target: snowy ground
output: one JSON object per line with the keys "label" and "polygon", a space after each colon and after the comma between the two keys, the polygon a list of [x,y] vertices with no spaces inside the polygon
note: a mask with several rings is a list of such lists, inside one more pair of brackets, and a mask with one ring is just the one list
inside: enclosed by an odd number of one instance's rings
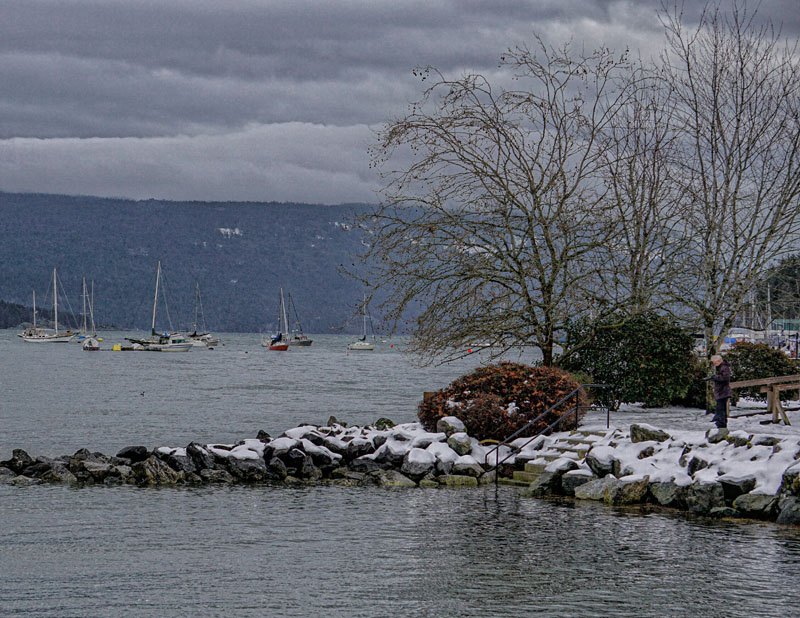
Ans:
{"label": "snowy ground", "polygon": [[[645,423],[667,430],[705,431],[714,426],[711,422],[712,414],[707,415],[701,409],[678,407],[656,408],[645,408],[635,405],[623,405],[619,410],[611,412],[610,426],[626,430],[634,423]],[[772,419],[772,415],[766,413],[766,403],[748,400],[740,400],[738,406],[731,407],[728,428],[731,432],[739,430],[753,434],[767,434],[781,437],[800,436],[800,401],[783,401],[791,425],[777,424],[760,424]],[[606,415],[596,412],[589,412],[582,422],[581,429],[604,429],[606,425]]]}

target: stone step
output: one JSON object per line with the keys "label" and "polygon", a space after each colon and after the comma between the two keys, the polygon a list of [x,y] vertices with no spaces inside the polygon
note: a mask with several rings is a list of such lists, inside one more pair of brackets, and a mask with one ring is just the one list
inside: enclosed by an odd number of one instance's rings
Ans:
{"label": "stone step", "polygon": [[581,458],[583,458],[590,448],[590,446],[582,447],[577,446],[573,445],[569,445],[571,446],[560,447],[561,452],[568,452],[577,454]]}
{"label": "stone step", "polygon": [[589,440],[583,438],[571,437],[566,439],[566,442],[571,445],[583,445],[590,446],[594,445],[595,441]]}
{"label": "stone step", "polygon": [[502,477],[498,480],[499,484],[516,487],[525,488],[530,487],[530,482],[522,481],[517,480],[505,477]]}
{"label": "stone step", "polygon": [[590,439],[595,438],[600,438],[605,437],[607,432],[602,430],[578,430],[571,432],[572,436],[580,435]]}
{"label": "stone step", "polygon": [[524,471],[513,471],[513,479],[519,481],[523,481],[529,484],[537,480],[541,475],[541,471],[536,472]]}
{"label": "stone step", "polygon": [[547,464],[543,463],[527,462],[524,467],[524,471],[535,474],[540,474],[544,471]]}

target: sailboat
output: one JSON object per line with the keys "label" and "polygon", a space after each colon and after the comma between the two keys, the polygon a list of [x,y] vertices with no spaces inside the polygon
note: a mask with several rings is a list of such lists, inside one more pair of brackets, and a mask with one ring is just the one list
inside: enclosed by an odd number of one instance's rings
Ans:
{"label": "sailboat", "polygon": [[[199,286],[199,282],[196,282],[194,320],[192,327],[192,333],[187,336],[187,340],[191,342],[194,347],[206,347],[211,349],[219,344],[219,338],[215,337],[207,332],[206,328],[202,301]],[[202,332],[198,333],[198,310],[202,321]]]}
{"label": "sailboat", "polygon": [[33,294],[33,327],[25,330],[17,335],[27,342],[34,342],[67,343],[73,339],[76,335],[72,331],[58,332],[58,308],[57,277],[56,270],[54,267],[53,275],[54,329],[47,329],[37,328],[36,323],[35,291]]}
{"label": "sailboat", "polygon": [[151,327],[151,337],[148,339],[139,339],[127,338],[127,340],[134,344],[134,349],[142,349],[148,351],[173,352],[188,352],[193,348],[193,344],[187,341],[185,337],[182,333],[170,333],[158,334],[155,329],[159,284],[161,272],[161,265],[159,260],[157,267],[157,271]]}
{"label": "sailboat", "polygon": [[266,346],[269,350],[276,351],[286,351],[289,347],[289,333],[288,322],[282,286],[280,289],[280,303],[278,321],[278,333],[268,341],[262,339],[262,345]]}
{"label": "sailboat", "polygon": [[293,313],[295,319],[293,325],[290,338],[289,339],[289,345],[292,346],[307,347],[312,345],[313,341],[303,333],[302,327],[300,323],[298,314],[292,298],[291,294],[288,294],[288,303],[290,311]]}
{"label": "sailboat", "polygon": [[[94,320],[93,309],[93,280],[92,283],[92,291],[91,298],[89,298],[86,282],[84,277],[82,282],[83,284],[83,321],[82,338],[84,339],[82,349],[86,351],[100,351],[99,343],[102,339],[97,337]],[[90,318],[91,328],[91,335],[88,335],[87,326],[87,314],[86,310],[87,304],[87,299]]]}
{"label": "sailboat", "polygon": [[368,341],[367,340],[367,318],[366,295],[362,304],[362,316],[363,320],[362,337],[355,341],[351,342],[348,346],[348,350],[357,351],[370,351],[374,350],[374,344]]}

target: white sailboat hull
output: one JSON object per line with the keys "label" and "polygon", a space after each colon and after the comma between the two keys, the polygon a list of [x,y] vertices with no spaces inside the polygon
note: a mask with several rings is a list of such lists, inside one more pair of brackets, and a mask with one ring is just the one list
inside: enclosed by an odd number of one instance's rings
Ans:
{"label": "white sailboat hull", "polygon": [[349,350],[358,351],[369,351],[374,350],[374,344],[366,341],[356,341],[349,344],[348,347]]}
{"label": "white sailboat hull", "polygon": [[49,333],[40,332],[36,333],[21,333],[17,335],[27,342],[38,343],[68,343],[74,339],[76,335],[67,333]]}

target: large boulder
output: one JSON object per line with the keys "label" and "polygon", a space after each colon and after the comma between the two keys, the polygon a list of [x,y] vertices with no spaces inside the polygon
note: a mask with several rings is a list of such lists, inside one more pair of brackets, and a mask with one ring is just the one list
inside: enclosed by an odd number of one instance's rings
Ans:
{"label": "large boulder", "polygon": [[0,466],[10,469],[17,474],[21,473],[23,469],[35,463],[35,461],[27,452],[22,449],[12,449],[12,457],[8,460],[0,462]]}
{"label": "large boulder", "polygon": [[119,451],[116,455],[116,457],[127,459],[132,463],[146,460],[150,453],[146,446],[128,446]]}
{"label": "large boulder", "polygon": [[272,457],[268,463],[267,468],[267,479],[281,481],[285,480],[288,475],[288,472],[286,466],[282,460],[277,457]]}
{"label": "large boulder", "polygon": [[246,483],[254,483],[266,481],[268,477],[267,465],[264,460],[260,458],[242,458],[230,457],[228,469],[231,475],[240,480]]}
{"label": "large boulder", "polygon": [[478,487],[478,479],[474,477],[464,475],[448,474],[439,477],[439,481],[442,485],[450,487]]}
{"label": "large boulder", "polygon": [[731,504],[740,496],[748,493],[754,489],[757,482],[755,478],[751,477],[726,477],[724,476],[717,479],[723,489],[724,496],[727,504]]}
{"label": "large boulder", "polygon": [[733,507],[745,517],[764,519],[770,519],[774,517],[778,501],[774,495],[748,493],[739,496],[733,500]]}
{"label": "large boulder", "polygon": [[647,424],[632,424],[630,427],[630,432],[631,442],[636,443],[649,441],[662,442],[669,440],[671,437],[667,432]]}
{"label": "large boulder", "polygon": [[413,448],[406,454],[401,468],[401,472],[411,478],[419,480],[433,470],[436,465],[436,456],[431,452],[421,448]]}
{"label": "large boulder", "polygon": [[443,433],[449,438],[453,433],[461,433],[466,431],[465,425],[461,420],[454,416],[447,416],[438,419],[436,426],[436,431]]}
{"label": "large boulder", "polygon": [[378,462],[372,455],[367,455],[355,459],[349,463],[349,468],[355,472],[367,473],[374,472],[388,468],[390,466],[382,462]]}
{"label": "large boulder", "polygon": [[41,476],[41,480],[52,483],[77,483],[77,477],[69,471],[68,467],[61,465],[51,466],[51,468]]}
{"label": "large boulder", "polygon": [[595,476],[601,479],[610,474],[614,474],[615,470],[619,470],[620,462],[614,455],[614,450],[610,447],[594,447],[586,455],[584,460]]}
{"label": "large boulder", "polygon": [[696,481],[689,486],[687,490],[686,501],[687,506],[690,513],[701,515],[708,515],[713,508],[726,506],[723,488],[719,483]]}
{"label": "large boulder", "polygon": [[568,472],[561,477],[561,487],[564,494],[568,496],[573,496],[577,488],[597,478],[591,473],[584,470],[574,470]]}
{"label": "large boulder", "polygon": [[529,497],[541,497],[561,493],[561,481],[563,473],[556,471],[543,471],[535,481],[533,481],[527,489],[523,490],[522,495]]}
{"label": "large boulder", "polygon": [[194,463],[194,459],[181,449],[173,449],[162,447],[155,450],[153,454],[175,470],[186,474],[193,473],[197,473],[198,469]]}
{"label": "large boulder", "polygon": [[800,497],[800,461],[797,461],[785,469],[782,475],[782,481],[779,493],[783,495],[791,495],[796,497]]}
{"label": "large boulder", "polygon": [[706,438],[708,442],[712,444],[721,442],[727,439],[729,431],[727,428],[717,428],[716,427],[709,429],[706,433]]}
{"label": "large boulder", "polygon": [[574,495],[576,499],[591,500],[603,500],[610,487],[614,487],[620,482],[612,474],[607,476],[585,483],[575,489]]}
{"label": "large boulder", "polygon": [[447,445],[460,456],[471,454],[472,446],[472,440],[465,432],[457,432],[449,436],[447,440]]}
{"label": "large boulder", "polygon": [[780,512],[777,519],[777,523],[785,525],[800,525],[800,498],[792,496],[781,501],[780,506]]}
{"label": "large boulder", "polygon": [[136,482],[141,485],[152,485],[175,484],[181,482],[185,477],[184,473],[180,473],[174,470],[164,462],[151,454],[146,460],[134,463],[131,467]]}
{"label": "large boulder", "polygon": [[235,480],[234,478],[227,470],[206,468],[199,471],[199,475],[203,482],[209,483],[232,484]]}
{"label": "large boulder", "polygon": [[642,476],[626,476],[618,479],[618,483],[609,486],[604,495],[603,500],[606,504],[615,505],[630,505],[643,503],[647,494],[649,482],[649,476],[646,475]]}
{"label": "large boulder", "polygon": [[459,457],[454,463],[452,468],[451,473],[457,475],[465,475],[477,478],[481,477],[485,472],[482,466],[470,455],[464,455]]}
{"label": "large boulder", "polygon": [[416,487],[417,485],[414,481],[396,470],[381,470],[375,474],[378,484],[384,487],[400,488],[409,487]]}
{"label": "large boulder", "polygon": [[186,448],[187,457],[190,457],[194,465],[195,469],[199,472],[205,469],[214,469],[218,468],[214,456],[205,446],[192,441]]}
{"label": "large boulder", "polygon": [[686,505],[686,500],[687,488],[672,482],[651,482],[649,486],[649,491],[651,496],[655,502],[664,507],[677,508],[684,508]]}

